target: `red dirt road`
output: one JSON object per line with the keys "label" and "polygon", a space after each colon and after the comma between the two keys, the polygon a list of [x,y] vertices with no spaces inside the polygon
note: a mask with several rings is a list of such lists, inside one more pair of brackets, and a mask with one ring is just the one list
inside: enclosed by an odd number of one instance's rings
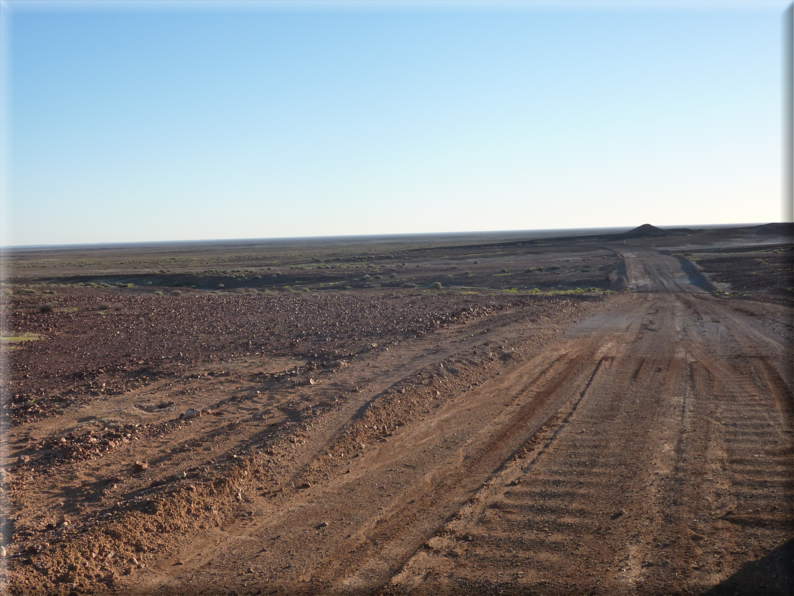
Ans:
{"label": "red dirt road", "polygon": [[630,281],[640,292],[617,308],[588,317],[507,372],[454,395],[437,409],[351,460],[322,424],[304,437],[318,460],[326,453],[331,462],[314,484],[245,504],[251,512],[189,544],[169,558],[149,567],[125,588],[146,593],[213,593],[219,584],[238,593],[303,592],[531,593],[644,594],[745,592],[750,586],[771,594],[791,593],[790,552],[794,474],[792,467],[791,313],[785,307],[716,299],[692,286],[675,259],[648,252],[626,254]]}

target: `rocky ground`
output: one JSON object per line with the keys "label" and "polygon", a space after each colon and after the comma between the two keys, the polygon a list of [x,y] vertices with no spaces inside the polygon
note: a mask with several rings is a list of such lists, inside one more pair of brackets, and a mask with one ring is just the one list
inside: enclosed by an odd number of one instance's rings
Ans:
{"label": "rocky ground", "polygon": [[[505,292],[496,281],[493,287],[324,289],[243,293],[167,287],[90,287],[22,277],[7,295],[2,450],[2,585],[12,594],[516,593],[547,594],[791,593],[794,486],[792,471],[792,310],[785,277],[723,292],[710,290],[710,283],[739,283],[748,256],[781,246],[730,252],[742,267],[727,268],[724,280],[701,245],[655,248],[651,240],[576,247],[577,259],[610,260],[596,287],[572,291],[581,272],[569,268],[572,251],[492,246],[490,258],[522,260],[559,272],[570,290]],[[419,270],[444,253],[422,253]],[[471,247],[442,247],[466,259]],[[604,292],[620,277],[629,290]]]}

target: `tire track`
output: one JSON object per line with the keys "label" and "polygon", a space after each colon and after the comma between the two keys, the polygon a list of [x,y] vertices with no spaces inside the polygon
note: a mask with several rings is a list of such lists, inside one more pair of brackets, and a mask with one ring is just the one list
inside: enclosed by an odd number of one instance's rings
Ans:
{"label": "tire track", "polygon": [[[649,396],[648,386],[660,384],[667,389],[680,385],[681,367],[679,360],[654,350],[638,351],[638,345],[651,346],[658,342],[647,334],[643,340],[638,332],[634,343],[618,345],[600,359],[583,386],[569,413],[550,429],[546,440],[516,465],[517,473],[510,475],[506,488],[502,483],[481,498],[486,504],[468,511],[464,519],[451,522],[439,535],[450,543],[438,554],[431,547],[418,552],[395,579],[395,590],[409,589],[418,593],[479,593],[489,588],[480,579],[479,569],[502,569],[501,589],[508,585],[521,592],[553,593],[572,590],[579,594],[609,586],[611,591],[632,584],[630,559],[633,545],[630,539],[620,556],[603,548],[614,533],[638,528],[644,522],[643,497],[622,490],[629,479],[644,475],[652,448],[648,447],[660,438],[648,433],[645,426],[625,423],[640,416],[649,421],[661,415],[666,406],[663,399]],[[648,371],[644,383],[632,382],[643,358]],[[456,578],[451,585],[442,578],[446,570]],[[669,307],[659,315],[668,319],[674,313]],[[583,576],[583,568],[593,577],[592,582]]]}
{"label": "tire track", "polygon": [[[207,536],[200,556],[194,556],[172,576],[179,577],[179,589],[190,594],[194,587],[212,585],[209,579],[221,569],[269,552],[276,542],[279,555],[262,555],[267,564],[255,572],[260,582],[275,574],[279,579],[280,589],[295,593],[368,590],[382,584],[500,468],[550,418],[577,393],[574,388],[586,382],[599,360],[605,336],[603,331],[585,339],[563,337],[523,364],[512,370],[510,375],[497,376],[450,398],[426,420],[417,420],[373,449],[368,449],[350,462],[348,472],[287,496],[279,495],[266,509],[265,520],[244,520],[221,534]],[[239,539],[212,555],[211,542],[225,541]],[[175,581],[160,582],[160,589],[175,589]],[[600,328],[613,326],[614,316],[605,319]],[[326,443],[323,451],[333,450],[334,442]],[[253,544],[262,545],[261,551],[251,550]]]}
{"label": "tire track", "polygon": [[[789,387],[756,335],[748,333],[745,326],[734,326],[716,301],[695,301],[687,294],[656,296],[633,342],[618,349],[613,360],[603,359],[588,391],[588,399],[548,431],[549,439],[498,479],[504,483],[484,491],[480,507],[471,507],[437,534],[438,548],[431,545],[417,552],[394,579],[393,591],[426,594],[501,592],[506,593],[608,593],[612,594],[702,592],[725,580],[749,559],[762,557],[790,539],[794,530],[792,448],[783,405],[790,399]],[[785,593],[791,577],[781,568],[769,581],[770,593]],[[757,356],[737,361],[735,353]],[[721,335],[725,355],[715,343]]]}
{"label": "tire track", "polygon": [[[581,376],[582,363],[580,353],[573,353],[552,377],[544,384],[511,415],[508,423],[491,431],[487,429],[474,438],[441,470],[436,469],[422,482],[421,491],[406,494],[398,505],[387,512],[367,534],[367,540],[353,554],[334,553],[328,558],[337,561],[337,570],[330,576],[319,579],[337,585],[344,591],[362,589],[366,586],[381,585],[403,565],[421,543],[428,539],[447,520],[507,461],[532,437],[539,427],[559,409],[560,403],[551,401],[564,385]],[[516,400],[527,397],[525,390]],[[490,437],[484,441],[481,436],[490,433]]]}

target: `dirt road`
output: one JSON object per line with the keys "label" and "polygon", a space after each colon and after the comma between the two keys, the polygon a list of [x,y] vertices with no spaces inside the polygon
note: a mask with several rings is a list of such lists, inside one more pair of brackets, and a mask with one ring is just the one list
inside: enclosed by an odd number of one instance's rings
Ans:
{"label": "dirt road", "polygon": [[[377,416],[366,403],[318,420],[302,433],[302,453],[289,472],[291,482],[274,490],[239,491],[239,510],[221,527],[209,528],[125,581],[116,582],[115,590],[150,594],[214,594],[218,589],[239,594],[296,593],[494,593],[591,594],[750,593],[789,594],[792,588],[790,560],[794,523],[794,471],[792,467],[792,310],[775,304],[713,298],[674,258],[646,250],[625,254],[628,278],[636,292],[613,308],[584,319],[539,347],[529,322],[488,331],[491,342],[485,347],[473,328],[439,337],[438,350],[444,353],[421,370],[396,349],[372,370],[373,378],[389,379]],[[505,368],[495,371],[475,359],[499,339],[512,342],[510,350],[500,352]],[[394,423],[403,398],[415,394],[425,397],[407,423]],[[440,397],[435,382],[448,380],[448,394]]]}

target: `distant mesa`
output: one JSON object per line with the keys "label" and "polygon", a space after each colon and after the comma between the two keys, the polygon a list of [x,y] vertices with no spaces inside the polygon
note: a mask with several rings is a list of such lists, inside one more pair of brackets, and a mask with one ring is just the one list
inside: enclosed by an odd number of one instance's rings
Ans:
{"label": "distant mesa", "polygon": [[783,223],[771,223],[757,226],[750,228],[752,230],[758,233],[774,235],[778,234],[787,235],[794,235],[794,223],[788,222]]}
{"label": "distant mesa", "polygon": [[[690,228],[676,228],[662,229],[650,224],[644,224],[624,233],[618,235],[614,237],[619,239],[648,238],[667,236],[677,236],[689,234],[697,231]],[[789,236],[794,235],[794,223],[788,222],[772,223],[761,225],[742,228],[734,228],[734,232],[742,230],[753,235],[766,235],[773,236],[784,235]]]}
{"label": "distant mesa", "polygon": [[625,238],[634,238],[656,236],[667,235],[666,231],[654,226],[650,224],[644,224],[620,235]]}

